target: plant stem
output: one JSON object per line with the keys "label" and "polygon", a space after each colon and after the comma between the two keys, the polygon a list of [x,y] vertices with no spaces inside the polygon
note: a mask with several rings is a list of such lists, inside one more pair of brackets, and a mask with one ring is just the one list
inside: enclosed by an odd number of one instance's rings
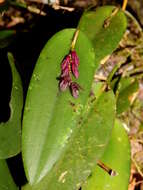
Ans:
{"label": "plant stem", "polygon": [[117,172],[113,170],[109,167],[107,166],[99,160],[97,163],[97,165],[105,171],[111,176],[116,176],[119,174]]}
{"label": "plant stem", "polygon": [[122,10],[125,11],[126,9],[126,5],[127,7],[128,0],[123,0]]}
{"label": "plant stem", "polygon": [[117,71],[122,65],[123,63],[124,65],[124,61],[121,61],[119,62],[115,65],[110,73],[107,78],[107,84],[110,85],[113,77]]}
{"label": "plant stem", "polygon": [[75,46],[79,33],[79,29],[77,29],[74,34],[74,35],[71,45],[71,50],[74,50]]}

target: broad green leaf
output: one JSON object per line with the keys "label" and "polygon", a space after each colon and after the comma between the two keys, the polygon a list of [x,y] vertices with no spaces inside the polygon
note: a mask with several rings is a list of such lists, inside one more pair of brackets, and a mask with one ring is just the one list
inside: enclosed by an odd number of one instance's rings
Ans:
{"label": "broad green leaf", "polygon": [[9,169],[5,160],[0,160],[0,190],[18,190],[18,189],[15,184],[10,173]]}
{"label": "broad green leaf", "polygon": [[15,30],[4,30],[0,31],[0,49],[3,48],[7,47],[10,43],[11,43],[12,39],[16,33]]}
{"label": "broad green leaf", "polygon": [[96,68],[97,68],[101,60],[102,59],[106,56],[112,53],[117,47],[121,39],[122,38],[127,26],[127,23],[126,18],[124,14],[120,9],[117,14],[116,14],[110,19],[110,23],[108,27],[106,28],[104,27],[104,23],[106,19],[110,17],[115,8],[114,6],[102,6],[104,7],[97,8],[96,11],[93,11],[85,12],[81,18],[80,22],[79,23],[79,29],[85,33],[92,42],[95,50]]}
{"label": "broad green leaf", "polygon": [[78,133],[69,141],[68,147],[64,154],[57,163],[54,167],[44,179],[38,184],[34,186],[27,185],[22,190],[49,190],[47,189],[54,190],[73,190],[78,189],[91,173],[96,164],[96,161],[101,157],[108,142],[114,121],[115,113],[115,100],[114,95],[111,90],[108,92],[103,92],[95,102],[94,106],[89,113],[87,118],[82,125],[78,124],[79,129]]}
{"label": "broad green leaf", "polygon": [[136,80],[132,78],[128,77],[126,78],[122,78],[119,83],[118,85],[117,96],[117,114],[120,114],[126,111],[127,111],[127,110],[131,104],[130,101],[130,99],[133,94],[134,93],[138,90],[139,86],[137,85],[139,85],[137,80]]}
{"label": "broad green leaf", "polygon": [[82,190],[114,190],[118,189],[123,190],[127,190],[128,188],[130,173],[130,162],[131,164],[130,155],[130,145],[127,133],[123,127],[122,123],[118,120],[116,120],[115,125],[113,129],[111,138],[102,158],[101,159],[103,163],[110,167],[118,173],[118,175],[116,176],[111,176],[98,166],[97,165],[94,171],[85,184],[83,185]]}
{"label": "broad green leaf", "polygon": [[69,52],[71,44],[75,29],[66,29],[61,31],[52,37],[48,42],[41,53],[37,63],[30,83],[26,100],[26,104],[24,110],[23,126],[22,147],[23,158],[26,174],[28,179],[31,184],[36,183],[48,172],[59,158],[65,149],[68,140],[77,128],[76,126],[79,119],[80,119],[80,115],[87,100],[91,87],[93,79],[95,64],[95,60],[94,51],[92,45],[86,36],[80,31],[76,44],[75,48],[79,57],[80,61],[79,70],[80,75],[77,81],[83,89],[80,92],[79,98],[75,99],[71,96],[69,89],[64,92],[60,92],[58,85],[59,81],[57,79],[61,73],[60,68],[61,63],[63,59]]}
{"label": "broad green leaf", "polygon": [[10,117],[8,121],[0,124],[0,159],[3,159],[11,157],[19,153],[21,148],[21,119],[23,103],[23,93],[21,80],[19,74],[16,69],[13,56],[9,52],[8,56],[9,62],[11,68],[12,76],[12,87],[10,105],[9,103],[11,114],[10,112]]}

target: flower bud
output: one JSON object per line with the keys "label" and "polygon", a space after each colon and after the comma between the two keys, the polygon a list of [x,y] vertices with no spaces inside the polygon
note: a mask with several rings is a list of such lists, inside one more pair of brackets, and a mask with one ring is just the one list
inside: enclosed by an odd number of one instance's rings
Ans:
{"label": "flower bud", "polygon": [[70,86],[71,81],[70,76],[66,76],[62,78],[61,78],[59,83],[59,87],[61,91],[65,91],[67,88],[68,87]]}
{"label": "flower bud", "polygon": [[76,66],[79,66],[79,59],[75,50],[74,50],[72,51],[71,52],[71,58]]}
{"label": "flower bud", "polygon": [[77,78],[79,77],[78,67],[79,63],[78,55],[77,57],[76,51],[71,51],[71,68],[72,72],[76,79]]}
{"label": "flower bud", "polygon": [[70,55],[67,55],[63,61],[62,60],[61,69],[61,77],[65,77],[65,76],[69,75],[70,71]]}
{"label": "flower bud", "polygon": [[75,82],[71,82],[70,87],[70,88],[72,95],[74,98],[78,98],[79,94],[79,89],[81,88],[80,85]]}

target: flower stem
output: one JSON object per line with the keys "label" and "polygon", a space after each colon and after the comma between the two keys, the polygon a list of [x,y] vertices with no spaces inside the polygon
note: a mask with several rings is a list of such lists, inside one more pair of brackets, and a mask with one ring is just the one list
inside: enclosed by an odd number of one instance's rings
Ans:
{"label": "flower stem", "polygon": [[126,5],[127,7],[128,0],[123,0],[122,10],[125,11],[126,9]]}
{"label": "flower stem", "polygon": [[117,172],[113,170],[109,167],[103,163],[99,160],[97,163],[97,165],[105,171],[111,176],[116,176],[119,174]]}
{"label": "flower stem", "polygon": [[77,29],[74,34],[74,35],[71,45],[71,50],[74,50],[75,46],[79,33],[79,29]]}

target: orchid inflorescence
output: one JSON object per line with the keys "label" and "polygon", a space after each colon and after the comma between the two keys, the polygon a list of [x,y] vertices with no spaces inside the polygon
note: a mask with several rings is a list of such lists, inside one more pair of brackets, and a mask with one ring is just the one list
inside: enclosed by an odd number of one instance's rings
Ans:
{"label": "orchid inflorescence", "polygon": [[75,82],[72,81],[71,72],[75,78],[78,78],[79,76],[78,68],[79,64],[79,59],[75,50],[72,50],[63,60],[61,64],[61,73],[60,78],[59,87],[61,91],[64,91],[69,87],[70,90],[72,95],[74,98],[78,98],[79,93],[79,89],[81,89],[80,85]]}

